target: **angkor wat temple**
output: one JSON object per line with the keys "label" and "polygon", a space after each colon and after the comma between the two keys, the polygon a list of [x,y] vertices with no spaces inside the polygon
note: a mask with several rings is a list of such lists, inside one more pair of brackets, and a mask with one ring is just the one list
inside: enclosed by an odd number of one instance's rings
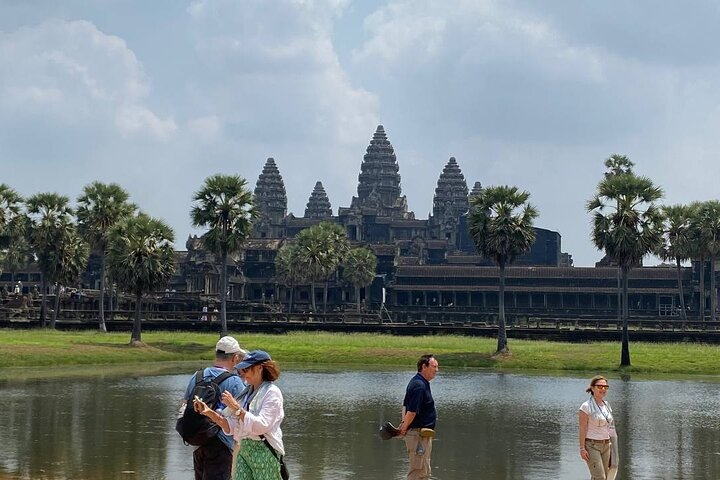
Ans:
{"label": "angkor wat temple", "polygon": [[[491,262],[478,256],[469,234],[467,219],[470,197],[481,190],[481,183],[476,180],[471,191],[458,163],[452,156],[440,173],[434,195],[432,214],[426,219],[417,219],[402,194],[398,160],[382,125],[376,129],[361,163],[356,196],[352,197],[349,207],[338,207],[336,216],[321,181],[314,185],[302,218],[288,213],[286,189],[280,169],[273,158],[268,158],[255,186],[254,198],[261,215],[243,252],[234,259],[235,275],[231,276],[230,299],[281,305],[287,302],[289,291],[275,275],[274,260],[277,250],[303,229],[323,221],[335,222],[343,226],[352,244],[370,247],[378,258],[377,279],[362,300],[366,307],[377,310],[382,302],[390,312],[411,312],[417,309],[444,309],[495,312],[498,302],[498,272]],[[617,304],[617,269],[611,266],[573,267],[571,256],[561,251],[561,235],[557,232],[536,227],[537,238],[530,251],[517,259],[507,271],[506,306],[509,312],[528,312],[536,314],[581,311],[614,314]],[[630,280],[630,306],[649,315],[674,314],[679,303],[675,271],[669,267],[634,268]],[[213,258],[203,250],[199,238],[194,236],[187,240],[187,252],[178,252],[180,268],[172,290],[207,295],[217,294],[218,271]],[[328,309],[338,309],[355,302],[353,288],[337,280],[330,283]],[[298,310],[309,310],[310,286],[296,290],[295,298]],[[692,268],[684,269],[687,303],[692,304],[696,282],[692,281]],[[323,293],[319,288],[317,301],[321,302]]]}

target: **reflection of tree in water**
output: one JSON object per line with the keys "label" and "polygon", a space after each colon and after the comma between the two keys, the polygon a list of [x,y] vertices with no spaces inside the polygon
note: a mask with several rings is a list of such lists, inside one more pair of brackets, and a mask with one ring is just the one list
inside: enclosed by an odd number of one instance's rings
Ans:
{"label": "reflection of tree in water", "polygon": [[138,472],[146,478],[163,478],[166,461],[166,436],[170,425],[166,414],[165,399],[160,399],[157,390],[133,386],[133,380],[126,380],[118,390],[115,383],[102,378],[87,380],[71,380],[66,383],[60,380],[44,381],[32,385],[32,394],[10,402],[6,419],[0,423],[5,440],[3,448],[8,455],[10,470],[24,477],[35,479],[78,478],[105,479],[122,477],[122,472]]}

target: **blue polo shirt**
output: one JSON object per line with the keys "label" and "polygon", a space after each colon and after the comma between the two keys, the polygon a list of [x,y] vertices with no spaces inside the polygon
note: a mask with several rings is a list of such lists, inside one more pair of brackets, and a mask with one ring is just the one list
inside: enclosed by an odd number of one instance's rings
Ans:
{"label": "blue polo shirt", "polygon": [[407,386],[406,393],[403,402],[406,411],[415,413],[417,414],[408,428],[435,428],[437,414],[429,382],[418,372],[410,381]]}
{"label": "blue polo shirt", "polygon": [[[219,384],[220,392],[229,391],[236,399],[245,386],[239,376],[233,375]],[[227,371],[223,368],[219,367],[209,367],[204,369],[203,374],[203,379],[212,379]],[[221,428],[218,434],[218,438],[233,452],[235,444],[232,435],[226,435]],[[188,408],[192,408],[192,404],[190,400],[190,396],[195,386],[195,374],[193,374],[185,393],[185,399],[188,403]],[[220,402],[217,411],[224,409],[225,405]]]}

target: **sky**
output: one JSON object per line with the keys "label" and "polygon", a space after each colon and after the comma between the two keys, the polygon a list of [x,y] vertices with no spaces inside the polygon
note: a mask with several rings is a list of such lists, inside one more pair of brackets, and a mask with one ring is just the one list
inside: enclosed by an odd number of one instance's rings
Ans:
{"label": "sky", "polygon": [[383,125],[398,157],[403,193],[417,218],[428,218],[438,177],[451,156],[455,156],[469,186],[514,185],[531,193],[530,200],[541,213],[535,224],[562,234],[562,250],[571,254],[577,266],[591,266],[603,256],[590,242],[590,217],[584,209],[604,171],[603,160],[615,153],[630,156],[637,173],[648,176],[664,189],[666,205],[718,198],[720,159],[720,1],[673,2],[644,0],[603,2],[507,0],[63,0],[1,0],[0,5],[0,180],[27,196],[44,191],[56,191],[75,200],[85,185],[95,180],[120,183],[143,210],[173,226],[179,249],[194,230],[189,221],[191,198],[207,176],[219,173],[242,175],[253,189],[267,158],[273,156],[286,184],[290,212],[301,217],[316,181],[323,181],[335,214],[357,194],[357,181],[363,156],[378,124]]}

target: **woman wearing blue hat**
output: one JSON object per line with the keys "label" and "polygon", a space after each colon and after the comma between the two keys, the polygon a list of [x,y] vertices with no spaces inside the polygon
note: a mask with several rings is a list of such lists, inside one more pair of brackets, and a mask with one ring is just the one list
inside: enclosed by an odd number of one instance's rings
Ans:
{"label": "woman wearing blue hat", "polygon": [[237,399],[227,392],[223,393],[222,400],[226,407],[221,414],[213,410],[201,401],[196,401],[196,410],[209,418],[223,428],[224,433],[232,434],[237,443],[234,461],[232,479],[237,480],[280,480],[288,477],[282,460],[285,453],[280,426],[284,418],[283,399],[281,391],[273,382],[280,376],[279,368],[266,351],[256,350],[249,353],[236,367],[248,386],[241,393]]}

